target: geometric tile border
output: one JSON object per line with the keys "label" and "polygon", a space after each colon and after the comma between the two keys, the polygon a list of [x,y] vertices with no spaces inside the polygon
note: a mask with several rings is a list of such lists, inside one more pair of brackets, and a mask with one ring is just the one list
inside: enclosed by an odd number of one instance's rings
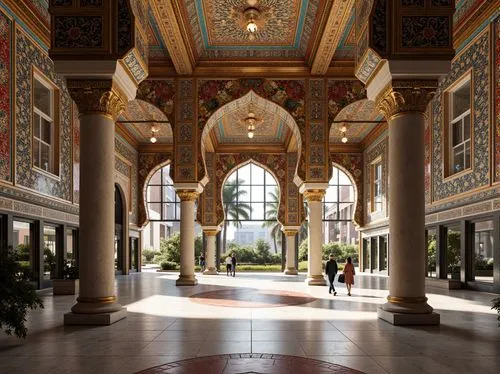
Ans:
{"label": "geometric tile border", "polygon": [[331,373],[354,374],[362,374],[362,372],[339,365],[335,364],[303,357],[266,354],[230,354],[228,355],[221,355],[201,357],[183,360],[154,367],[139,372],[136,374],[178,374],[182,373],[199,374],[207,373],[216,374],[235,374],[239,373],[243,374],[247,373],[264,374],[287,374],[291,373],[298,374],[306,373],[311,374],[324,374]]}

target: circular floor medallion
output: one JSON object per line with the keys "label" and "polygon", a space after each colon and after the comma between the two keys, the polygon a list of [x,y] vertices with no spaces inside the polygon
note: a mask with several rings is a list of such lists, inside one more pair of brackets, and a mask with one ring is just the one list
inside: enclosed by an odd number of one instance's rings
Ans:
{"label": "circular floor medallion", "polygon": [[363,374],[362,372],[343,366],[322,361],[310,359],[303,357],[290,356],[266,354],[231,354],[229,355],[222,355],[201,357],[174,362],[154,367],[139,372],[136,374],[162,374],[179,373],[202,374],[206,373],[217,374],[290,374],[315,373],[328,374],[332,373],[353,374]]}
{"label": "circular floor medallion", "polygon": [[267,308],[300,305],[312,302],[318,299],[304,293],[288,291],[255,289],[251,288],[232,288],[227,289],[204,292],[190,296],[190,300],[200,304],[226,307],[247,308]]}

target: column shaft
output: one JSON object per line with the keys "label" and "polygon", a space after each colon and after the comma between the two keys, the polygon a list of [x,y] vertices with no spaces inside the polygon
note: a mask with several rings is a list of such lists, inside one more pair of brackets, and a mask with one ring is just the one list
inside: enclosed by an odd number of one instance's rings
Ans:
{"label": "column shaft", "polygon": [[306,283],[310,285],[326,285],[325,279],[322,273],[322,205],[322,198],[324,194],[323,190],[318,191],[305,191],[305,197],[308,201],[309,211],[308,246],[308,273]]}
{"label": "column shaft", "polygon": [[390,312],[423,314],[432,312],[432,308],[427,304],[425,294],[425,211],[424,160],[424,115],[420,112],[404,112],[389,118],[389,181],[390,191],[389,202],[390,258],[389,268],[390,278],[390,295],[383,309]]}
{"label": "column shaft", "polygon": [[122,308],[116,301],[114,282],[115,281],[114,268],[114,141],[115,134],[114,121],[110,116],[103,114],[89,114],[80,116],[80,139],[81,143],[80,152],[80,213],[79,256],[80,290],[77,304],[72,307],[73,313],[104,313],[117,311]]}
{"label": "column shaft", "polygon": [[181,200],[180,244],[180,275],[175,284],[179,286],[188,285],[196,285],[197,281],[194,273],[195,263],[195,249],[194,251],[195,233],[194,227],[195,221],[195,205],[196,193],[189,191],[177,191],[178,194]]}
{"label": "column shaft", "polygon": [[286,239],[286,262],[284,274],[289,275],[298,275],[298,270],[295,266],[295,260],[297,248],[296,247],[296,240],[295,242],[297,231],[289,231],[285,229],[284,231]]}
{"label": "column shaft", "polygon": [[217,275],[216,262],[216,236],[217,232],[205,231],[206,239],[206,259],[205,257],[206,265],[206,269],[204,272],[205,275]]}

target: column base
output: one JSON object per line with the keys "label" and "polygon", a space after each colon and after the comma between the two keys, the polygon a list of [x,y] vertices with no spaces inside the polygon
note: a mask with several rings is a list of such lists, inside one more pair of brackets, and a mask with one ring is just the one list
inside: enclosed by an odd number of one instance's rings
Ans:
{"label": "column base", "polygon": [[440,314],[433,312],[427,314],[407,313],[398,313],[384,310],[382,307],[379,307],[377,311],[378,317],[379,318],[393,325],[440,325]]}
{"label": "column base", "polygon": [[114,312],[107,313],[89,314],[77,313],[69,312],[64,315],[64,325],[110,325],[122,319],[126,318],[127,314],[127,309],[123,307],[119,310]]}
{"label": "column base", "polygon": [[203,270],[203,275],[218,275],[218,273],[215,268],[209,268],[204,271]]}
{"label": "column base", "polygon": [[321,275],[308,275],[305,281],[307,285],[314,286],[326,286],[327,284],[325,278]]}
{"label": "column base", "polygon": [[198,282],[195,276],[193,275],[180,275],[178,279],[176,281],[176,286],[193,286],[198,284]]}
{"label": "column base", "polygon": [[285,275],[298,275],[298,273],[297,269],[293,268],[287,268],[284,272]]}

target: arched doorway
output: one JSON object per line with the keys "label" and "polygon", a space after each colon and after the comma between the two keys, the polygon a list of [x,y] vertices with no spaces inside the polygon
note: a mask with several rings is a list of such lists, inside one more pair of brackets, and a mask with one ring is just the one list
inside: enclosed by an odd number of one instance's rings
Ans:
{"label": "arched doorway", "polygon": [[127,260],[128,242],[128,228],[126,202],[123,192],[118,184],[115,184],[114,206],[115,216],[115,229],[114,252],[114,264],[115,274],[127,274],[128,272]]}

